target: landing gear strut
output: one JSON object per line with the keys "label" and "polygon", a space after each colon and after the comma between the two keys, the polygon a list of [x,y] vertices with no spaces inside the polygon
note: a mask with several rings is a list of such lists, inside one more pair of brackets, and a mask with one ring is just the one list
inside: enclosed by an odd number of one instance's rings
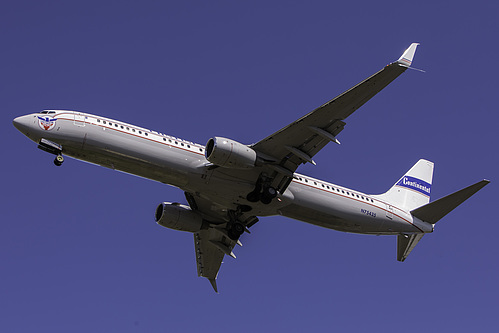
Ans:
{"label": "landing gear strut", "polygon": [[56,156],[54,160],[54,164],[57,166],[61,166],[64,161],[64,157],[62,155],[62,147],[61,145],[51,141],[44,138],[41,138],[39,144],[38,143],[38,148],[51,154],[57,155]]}
{"label": "landing gear strut", "polygon": [[60,154],[56,156],[54,160],[54,164],[57,166],[61,166],[64,161],[64,157]]}

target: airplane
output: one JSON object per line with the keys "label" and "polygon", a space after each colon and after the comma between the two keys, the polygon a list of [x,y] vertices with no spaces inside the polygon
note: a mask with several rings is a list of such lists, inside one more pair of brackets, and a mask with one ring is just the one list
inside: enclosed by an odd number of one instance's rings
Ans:
{"label": "airplane", "polygon": [[155,223],[167,228],[193,233],[198,276],[207,278],[218,294],[216,280],[224,255],[236,258],[233,250],[236,245],[242,246],[240,237],[259,221],[259,217],[279,215],[327,228],[350,233],[397,236],[397,261],[404,261],[425,234],[433,232],[436,223],[451,211],[490,182],[483,180],[430,203],[434,163],[422,158],[385,193],[376,195],[368,194],[297,173],[297,168],[304,163],[316,164],[313,157],[330,142],[339,143],[337,136],[345,128],[345,119],[410,67],[418,44],[413,42],[398,60],[389,64],[375,74],[299,119],[254,144],[246,145],[228,138],[212,137],[202,145],[113,119],[77,111],[47,110],[15,118],[12,123],[21,132],[37,144],[39,149],[55,155],[54,165],[61,166],[66,156],[153,180],[176,187],[184,191],[187,204],[175,202],[161,202],[155,210]]}

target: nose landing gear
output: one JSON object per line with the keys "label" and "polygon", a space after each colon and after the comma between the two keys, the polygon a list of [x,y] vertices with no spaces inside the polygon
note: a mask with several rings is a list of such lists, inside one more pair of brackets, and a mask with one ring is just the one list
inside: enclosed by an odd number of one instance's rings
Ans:
{"label": "nose landing gear", "polygon": [[44,138],[42,138],[38,144],[38,148],[48,153],[56,155],[55,160],[54,158],[54,163],[56,166],[60,166],[64,162],[64,158],[62,155],[62,147],[61,145],[51,141]]}
{"label": "nose landing gear", "polygon": [[54,164],[57,166],[61,166],[64,161],[64,157],[60,154],[56,156],[54,160]]}

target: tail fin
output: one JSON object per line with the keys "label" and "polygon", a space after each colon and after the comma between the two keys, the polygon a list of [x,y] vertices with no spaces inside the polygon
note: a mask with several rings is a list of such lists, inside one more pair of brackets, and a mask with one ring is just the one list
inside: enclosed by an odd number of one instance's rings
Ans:
{"label": "tail fin", "polygon": [[411,210],[429,203],[434,166],[433,162],[421,159],[384,194],[378,195],[376,197],[393,205],[404,209]]}

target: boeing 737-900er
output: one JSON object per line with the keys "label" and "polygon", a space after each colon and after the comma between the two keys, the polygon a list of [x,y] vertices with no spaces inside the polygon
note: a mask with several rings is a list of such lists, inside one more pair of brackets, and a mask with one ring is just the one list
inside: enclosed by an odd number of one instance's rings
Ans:
{"label": "boeing 737-900er", "polygon": [[367,79],[301,118],[256,143],[248,145],[223,137],[211,137],[204,146],[120,121],[82,112],[59,110],[47,110],[15,118],[12,123],[21,132],[38,144],[38,148],[55,155],[54,163],[59,166],[63,163],[65,155],[109,168],[140,176],[177,187],[184,191],[187,204],[163,202],[155,209],[155,221],[164,227],[193,233],[198,276],[207,278],[217,292],[216,279],[225,254],[234,258],[233,248],[240,243],[240,237],[256,223],[261,216],[281,215],[323,227],[351,233],[397,236],[397,260],[404,261],[424,234],[433,232],[435,223],[487,184],[484,180],[430,203],[433,162],[421,159],[384,194],[371,195],[296,173],[297,168],[304,163],[315,164],[313,157],[330,142],[339,143],[337,137],[344,127],[345,119],[410,67],[418,44],[413,42],[398,60],[388,65]]}

